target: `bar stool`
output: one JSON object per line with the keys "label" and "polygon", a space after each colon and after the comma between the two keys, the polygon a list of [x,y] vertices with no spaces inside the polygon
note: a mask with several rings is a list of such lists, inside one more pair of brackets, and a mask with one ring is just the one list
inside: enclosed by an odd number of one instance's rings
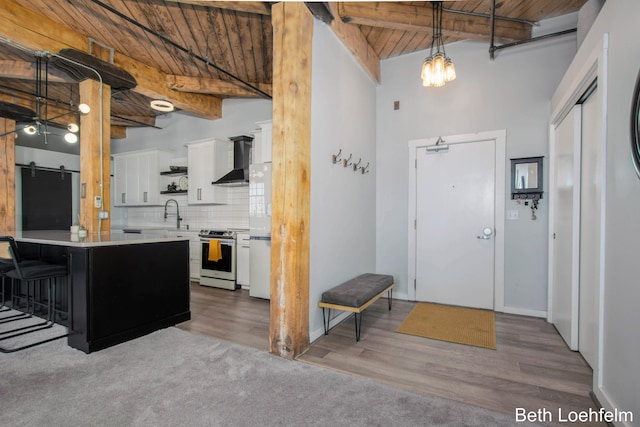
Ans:
{"label": "bar stool", "polygon": [[[6,289],[5,285],[8,272],[15,270],[12,254],[9,249],[15,245],[14,253],[17,262],[23,267],[32,266],[43,263],[36,260],[22,260],[13,239],[7,236],[0,236],[0,275],[2,279],[2,308],[0,312],[15,311],[21,311],[16,308],[15,287],[14,279],[11,279],[11,294],[12,305],[10,308],[6,302]],[[27,302],[26,310],[20,313],[7,316],[2,316],[0,320],[0,324],[3,324],[18,321],[32,317],[32,315],[29,311],[29,306]],[[42,322],[25,327],[12,329],[7,331],[1,332],[0,336],[22,330],[28,329],[48,324],[46,322]]]}
{"label": "bar stool", "polygon": [[0,262],[0,275],[2,282],[0,312],[10,311],[12,309],[6,305],[5,288],[5,278],[6,280],[5,274],[9,271],[14,269],[13,264],[6,263],[4,262]]}
{"label": "bar stool", "polygon": [[[6,274],[7,273],[15,268],[12,262],[0,261],[0,275],[2,282],[0,312],[12,311],[12,307],[9,307],[6,303],[6,290],[5,286]],[[0,259],[8,260],[11,258],[8,252],[9,245],[3,246],[1,242],[5,240],[1,240],[0,241]],[[21,266],[26,267],[41,264],[41,262],[36,260],[24,260],[19,258],[18,261]],[[22,315],[15,315],[13,316],[9,316],[3,317],[0,323],[5,323],[3,322],[10,318],[22,317]],[[6,238],[4,236],[0,236],[0,239]],[[2,251],[6,251],[3,256]]]}
{"label": "bar stool", "polygon": [[[15,286],[16,280],[26,284],[26,310],[27,318],[35,314],[35,305],[36,283],[47,282],[47,300],[46,304],[47,310],[47,318],[45,322],[14,329],[3,333],[0,341],[31,333],[52,327],[55,323],[55,292],[58,279],[68,276],[66,266],[48,263],[40,261],[29,263],[20,259],[17,246],[13,238],[8,236],[0,236],[0,261],[6,264],[10,261],[14,268],[4,273],[4,277],[10,278]],[[0,352],[8,353],[28,348],[67,336],[64,335],[46,339],[17,348],[8,350],[0,347]],[[12,286],[12,296],[15,297],[15,287]],[[30,292],[33,284],[33,293]],[[32,309],[30,313],[30,301]]]}

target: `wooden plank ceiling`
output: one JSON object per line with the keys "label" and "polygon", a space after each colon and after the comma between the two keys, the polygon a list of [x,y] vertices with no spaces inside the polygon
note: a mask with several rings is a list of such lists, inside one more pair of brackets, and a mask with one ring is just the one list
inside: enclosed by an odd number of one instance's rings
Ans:
{"label": "wooden plank ceiling", "polygon": [[[134,90],[114,91],[112,95],[112,136],[125,135],[115,129],[139,126],[153,126],[158,113],[150,109],[149,102],[154,94],[167,94],[166,99],[176,98],[181,109],[202,117],[215,118],[217,113],[205,109],[207,98],[250,97],[268,98],[271,94],[273,41],[270,2],[235,1],[147,0],[69,0],[61,1],[39,0],[0,0],[0,14],[6,17],[17,16],[16,10],[41,15],[43,27],[47,21],[87,38],[84,51],[108,60],[112,51],[128,60],[115,63],[140,76],[144,67],[159,73],[140,83]],[[335,15],[349,26],[357,28],[380,60],[429,48],[431,41],[431,2],[346,2],[331,4]],[[496,5],[496,43],[530,38],[532,26],[540,20],[577,11],[587,0],[497,0]],[[35,56],[0,42],[0,100],[7,102],[20,99],[20,104],[35,106]],[[445,43],[468,39],[489,41],[491,0],[444,1],[443,32]],[[52,72],[48,80],[48,104],[54,111],[63,112],[79,102],[77,83],[61,74]],[[23,25],[34,33],[33,24],[12,22],[11,25]],[[13,39],[10,31],[2,37]]]}

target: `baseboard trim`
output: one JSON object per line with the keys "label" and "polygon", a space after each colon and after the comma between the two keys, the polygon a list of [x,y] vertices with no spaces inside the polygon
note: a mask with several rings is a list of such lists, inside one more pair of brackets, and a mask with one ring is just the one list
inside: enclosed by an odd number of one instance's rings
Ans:
{"label": "baseboard trim", "polygon": [[[601,388],[596,387],[590,394],[595,403],[601,407],[609,411],[614,412],[617,407],[617,411],[627,411],[623,408],[618,407]],[[630,427],[635,424],[633,423],[616,420],[616,423],[611,423],[607,422],[607,425],[611,427],[616,426],[621,426]],[[596,375],[595,371],[593,375]]]}
{"label": "baseboard trim", "polygon": [[543,318],[547,319],[547,311],[535,310],[523,308],[515,307],[507,307],[505,306],[499,311],[509,314],[521,315],[526,316]]}

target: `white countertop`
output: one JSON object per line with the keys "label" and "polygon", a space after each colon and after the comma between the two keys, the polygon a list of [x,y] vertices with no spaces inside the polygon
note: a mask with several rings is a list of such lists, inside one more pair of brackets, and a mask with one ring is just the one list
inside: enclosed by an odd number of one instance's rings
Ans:
{"label": "white countertop", "polygon": [[51,230],[45,230],[41,231],[16,231],[14,235],[15,240],[19,242],[58,245],[62,246],[85,247],[137,244],[189,240],[187,236],[182,237],[174,236],[160,236],[157,234],[139,233],[116,233],[90,234],[83,238],[73,235],[69,231]]}

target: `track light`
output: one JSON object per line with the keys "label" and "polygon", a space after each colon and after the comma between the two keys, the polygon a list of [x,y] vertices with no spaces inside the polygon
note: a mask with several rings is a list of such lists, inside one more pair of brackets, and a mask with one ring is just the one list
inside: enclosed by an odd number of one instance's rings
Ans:
{"label": "track light", "polygon": [[28,126],[23,129],[26,134],[29,135],[35,135],[37,132],[37,130],[35,126],[31,125],[29,126]]}
{"label": "track light", "polygon": [[81,114],[85,115],[89,113],[91,109],[89,105],[83,103],[78,105],[78,110]]}
{"label": "track light", "polygon": [[79,129],[78,125],[74,123],[71,123],[67,125],[67,127],[68,131],[72,133],[76,133],[80,130]]}

